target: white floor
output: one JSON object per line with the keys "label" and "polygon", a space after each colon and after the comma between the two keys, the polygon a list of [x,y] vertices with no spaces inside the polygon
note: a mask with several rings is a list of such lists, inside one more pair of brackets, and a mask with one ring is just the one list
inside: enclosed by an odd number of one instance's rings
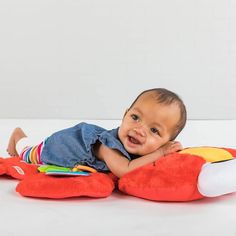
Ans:
{"label": "white floor", "polygon": [[[192,202],[180,203],[155,202],[124,195],[116,190],[110,197],[102,199],[77,198],[62,200],[50,200],[30,198],[26,198],[21,196],[15,192],[15,187],[18,182],[5,176],[0,176],[0,236],[22,235],[26,236],[51,235],[76,235],[80,236],[89,235],[125,235],[133,235],[140,236],[147,235],[164,236],[168,235],[195,236],[203,236],[216,235],[223,236],[236,235],[236,193],[216,198],[210,198]],[[179,139],[185,146],[197,146],[201,145],[220,146],[236,148],[236,121],[189,121],[186,128]],[[7,157],[6,148],[8,138],[12,129],[17,126],[23,127],[29,135],[35,136],[36,141],[48,136],[51,132],[75,124],[80,121],[56,120],[0,120],[0,157]],[[108,128],[119,126],[119,121],[90,121]]]}

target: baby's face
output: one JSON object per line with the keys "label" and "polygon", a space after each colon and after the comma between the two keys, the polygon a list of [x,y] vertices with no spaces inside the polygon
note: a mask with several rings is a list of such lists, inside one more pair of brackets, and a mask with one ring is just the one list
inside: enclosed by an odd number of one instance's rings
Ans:
{"label": "baby's face", "polygon": [[119,138],[125,148],[129,153],[141,156],[145,155],[154,151],[158,149],[163,145],[169,141],[178,122],[180,118],[180,110],[177,104],[165,105],[158,103],[154,98],[152,94],[143,94],[135,103],[126,113],[123,119],[120,127],[118,133]]}

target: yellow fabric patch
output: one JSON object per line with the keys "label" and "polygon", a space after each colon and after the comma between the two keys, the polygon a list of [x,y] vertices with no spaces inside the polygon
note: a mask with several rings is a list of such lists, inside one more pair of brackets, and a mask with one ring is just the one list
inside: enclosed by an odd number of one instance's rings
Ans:
{"label": "yellow fabric patch", "polygon": [[231,154],[227,151],[223,149],[211,147],[190,147],[192,148],[188,148],[184,149],[178,153],[189,154],[191,154],[195,155],[200,156],[205,160],[208,162],[214,162],[219,161],[232,159],[233,158]]}

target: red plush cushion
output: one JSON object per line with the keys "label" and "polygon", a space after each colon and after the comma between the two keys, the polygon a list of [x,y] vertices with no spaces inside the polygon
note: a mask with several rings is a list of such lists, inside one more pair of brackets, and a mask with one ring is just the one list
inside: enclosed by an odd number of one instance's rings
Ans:
{"label": "red plush cushion", "polygon": [[119,189],[127,194],[147,199],[159,201],[189,201],[199,199],[204,197],[198,192],[197,185],[197,179],[202,166],[206,162],[200,157],[195,155],[189,154],[185,154],[175,153],[162,158],[161,158],[155,162],[144,166],[137,169],[124,175],[119,181]]}
{"label": "red plush cushion", "polygon": [[6,173],[6,168],[4,164],[3,166],[4,159],[2,158],[0,158],[0,175],[2,175]]}
{"label": "red plush cushion", "polygon": [[94,173],[89,176],[68,177],[56,176],[48,176],[43,173],[38,174],[30,177],[23,180],[17,185],[16,190],[18,192],[23,196],[45,198],[63,198],[84,196],[95,197],[105,197],[109,196],[112,192],[115,186],[114,181],[109,175],[101,173]]}
{"label": "red plush cushion", "polygon": [[21,160],[19,157],[10,157],[8,158],[0,158],[0,175],[1,175],[5,174],[17,179],[21,179],[20,180],[25,178],[28,176],[34,175],[38,173],[37,168],[39,167],[36,165],[28,164],[22,161]]}

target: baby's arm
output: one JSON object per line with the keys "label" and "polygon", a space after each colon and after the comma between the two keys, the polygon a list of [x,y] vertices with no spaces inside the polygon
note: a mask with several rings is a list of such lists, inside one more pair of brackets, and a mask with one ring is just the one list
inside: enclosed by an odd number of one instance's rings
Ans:
{"label": "baby's arm", "polygon": [[104,161],[107,165],[111,172],[115,175],[120,178],[121,177],[128,172],[142,166],[153,162],[165,155],[181,150],[182,148],[181,144],[178,142],[168,142],[168,143],[155,151],[149,154],[142,156],[131,161],[128,160],[123,154],[116,150],[112,149],[109,148],[102,144],[98,144],[100,145],[96,148],[96,154],[95,154],[99,159]]}

